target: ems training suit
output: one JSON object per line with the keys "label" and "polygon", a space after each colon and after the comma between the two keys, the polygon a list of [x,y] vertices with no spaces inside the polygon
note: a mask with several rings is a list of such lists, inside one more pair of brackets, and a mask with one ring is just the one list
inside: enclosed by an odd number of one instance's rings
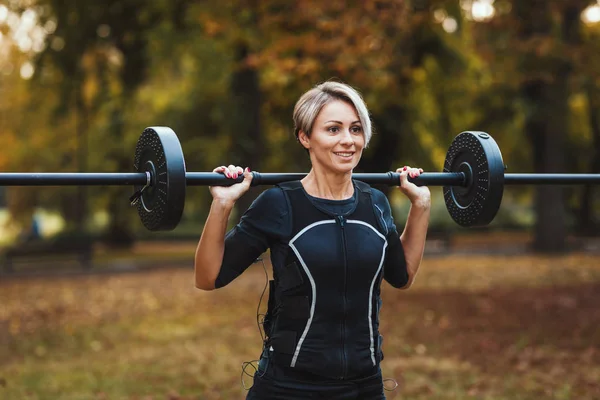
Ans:
{"label": "ems training suit", "polygon": [[392,218],[389,202],[383,193],[360,181],[353,181],[354,193],[352,198],[340,201],[320,199],[308,195],[299,180],[282,184],[263,192],[241,218],[240,223],[226,235],[223,263],[215,287],[223,287],[242,273],[257,257],[270,247],[274,278],[270,283],[268,310],[263,324],[267,337],[253,386],[247,399],[385,399],[379,364],[383,357],[381,350],[382,338],[379,334],[380,286],[382,278],[397,288],[405,286],[408,281],[404,252]]}

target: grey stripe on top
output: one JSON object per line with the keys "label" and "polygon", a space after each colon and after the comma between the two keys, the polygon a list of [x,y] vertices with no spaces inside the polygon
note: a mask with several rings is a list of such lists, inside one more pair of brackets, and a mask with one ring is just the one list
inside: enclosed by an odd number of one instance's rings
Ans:
{"label": "grey stripe on top", "polygon": [[368,227],[374,231],[384,241],[382,251],[382,253],[378,268],[372,280],[370,287],[368,301],[368,316],[367,314],[370,336],[370,347],[371,359],[374,366],[376,365],[374,343],[374,335],[372,321],[372,315],[373,311],[372,302],[373,292],[376,279],[382,268],[385,258],[385,251],[388,244],[386,238],[378,231],[371,225],[362,221],[356,220],[348,220],[347,223],[354,223],[363,225]]}
{"label": "grey stripe on top", "polygon": [[309,230],[316,226],[324,224],[336,223],[336,220],[326,220],[322,221],[319,221],[309,225],[304,228],[290,240],[289,245],[295,253],[310,281],[312,292],[312,298],[310,310],[310,315],[302,335],[296,347],[290,366],[295,367],[299,352],[311,326],[315,310],[316,300],[316,284],[305,262],[301,256],[297,248],[295,247],[294,242],[302,235]]}

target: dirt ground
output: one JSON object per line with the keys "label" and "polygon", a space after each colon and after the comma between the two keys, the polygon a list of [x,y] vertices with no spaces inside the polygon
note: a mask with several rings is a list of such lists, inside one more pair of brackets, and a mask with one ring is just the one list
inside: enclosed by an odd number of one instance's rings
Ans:
{"label": "dirt ground", "polygon": [[[242,362],[257,358],[261,344],[256,321],[257,303],[265,284],[265,274],[259,262],[227,287],[210,293],[193,289],[192,267],[162,268],[140,272],[88,275],[30,277],[0,280],[0,399],[243,399],[246,393],[240,384]],[[511,256],[458,254],[425,258],[415,285],[409,291],[397,290],[384,283],[380,330],[384,337],[383,377],[397,380],[399,387],[387,393],[389,399],[599,399],[600,391],[600,255],[575,253],[543,257],[524,254]],[[252,378],[245,377],[246,385],[252,385]]]}

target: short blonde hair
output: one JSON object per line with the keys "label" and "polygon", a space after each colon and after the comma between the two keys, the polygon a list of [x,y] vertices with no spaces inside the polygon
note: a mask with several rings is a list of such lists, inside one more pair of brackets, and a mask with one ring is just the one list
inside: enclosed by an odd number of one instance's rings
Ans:
{"label": "short blonde hair", "polygon": [[365,103],[361,95],[357,90],[346,84],[338,82],[328,81],[316,86],[302,95],[295,105],[293,114],[294,128],[294,133],[297,139],[300,131],[304,132],[310,137],[314,123],[318,115],[324,106],[329,103],[336,100],[341,100],[353,105],[356,110],[361,123],[365,139],[365,148],[367,147],[372,135],[372,128],[369,113]]}

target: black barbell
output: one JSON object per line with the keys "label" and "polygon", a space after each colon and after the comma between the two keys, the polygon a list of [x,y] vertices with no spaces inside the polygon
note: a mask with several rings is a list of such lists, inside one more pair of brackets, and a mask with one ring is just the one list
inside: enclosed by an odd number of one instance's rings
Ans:
{"label": "black barbell", "polygon": [[[58,186],[133,185],[136,191],[130,199],[131,205],[137,205],[138,213],[144,226],[151,231],[172,230],[178,225],[184,209],[186,186],[199,185],[228,186],[242,181],[243,177],[230,179],[219,173],[207,172],[186,172],[184,156],[180,143],[174,131],[167,127],[149,127],[143,131],[136,145],[134,165],[137,172],[125,173],[0,173],[0,186]],[[491,222],[499,210],[505,184],[600,184],[600,174],[506,174],[500,149],[492,137],[484,132],[465,131],[456,136],[449,147],[442,173],[424,173],[408,180],[419,186],[442,186],[447,209],[454,221],[464,227],[483,226]],[[252,185],[272,185],[288,181],[302,179],[306,173],[253,173]],[[380,173],[354,173],[351,178],[370,184],[398,185],[400,174],[393,172]]]}

